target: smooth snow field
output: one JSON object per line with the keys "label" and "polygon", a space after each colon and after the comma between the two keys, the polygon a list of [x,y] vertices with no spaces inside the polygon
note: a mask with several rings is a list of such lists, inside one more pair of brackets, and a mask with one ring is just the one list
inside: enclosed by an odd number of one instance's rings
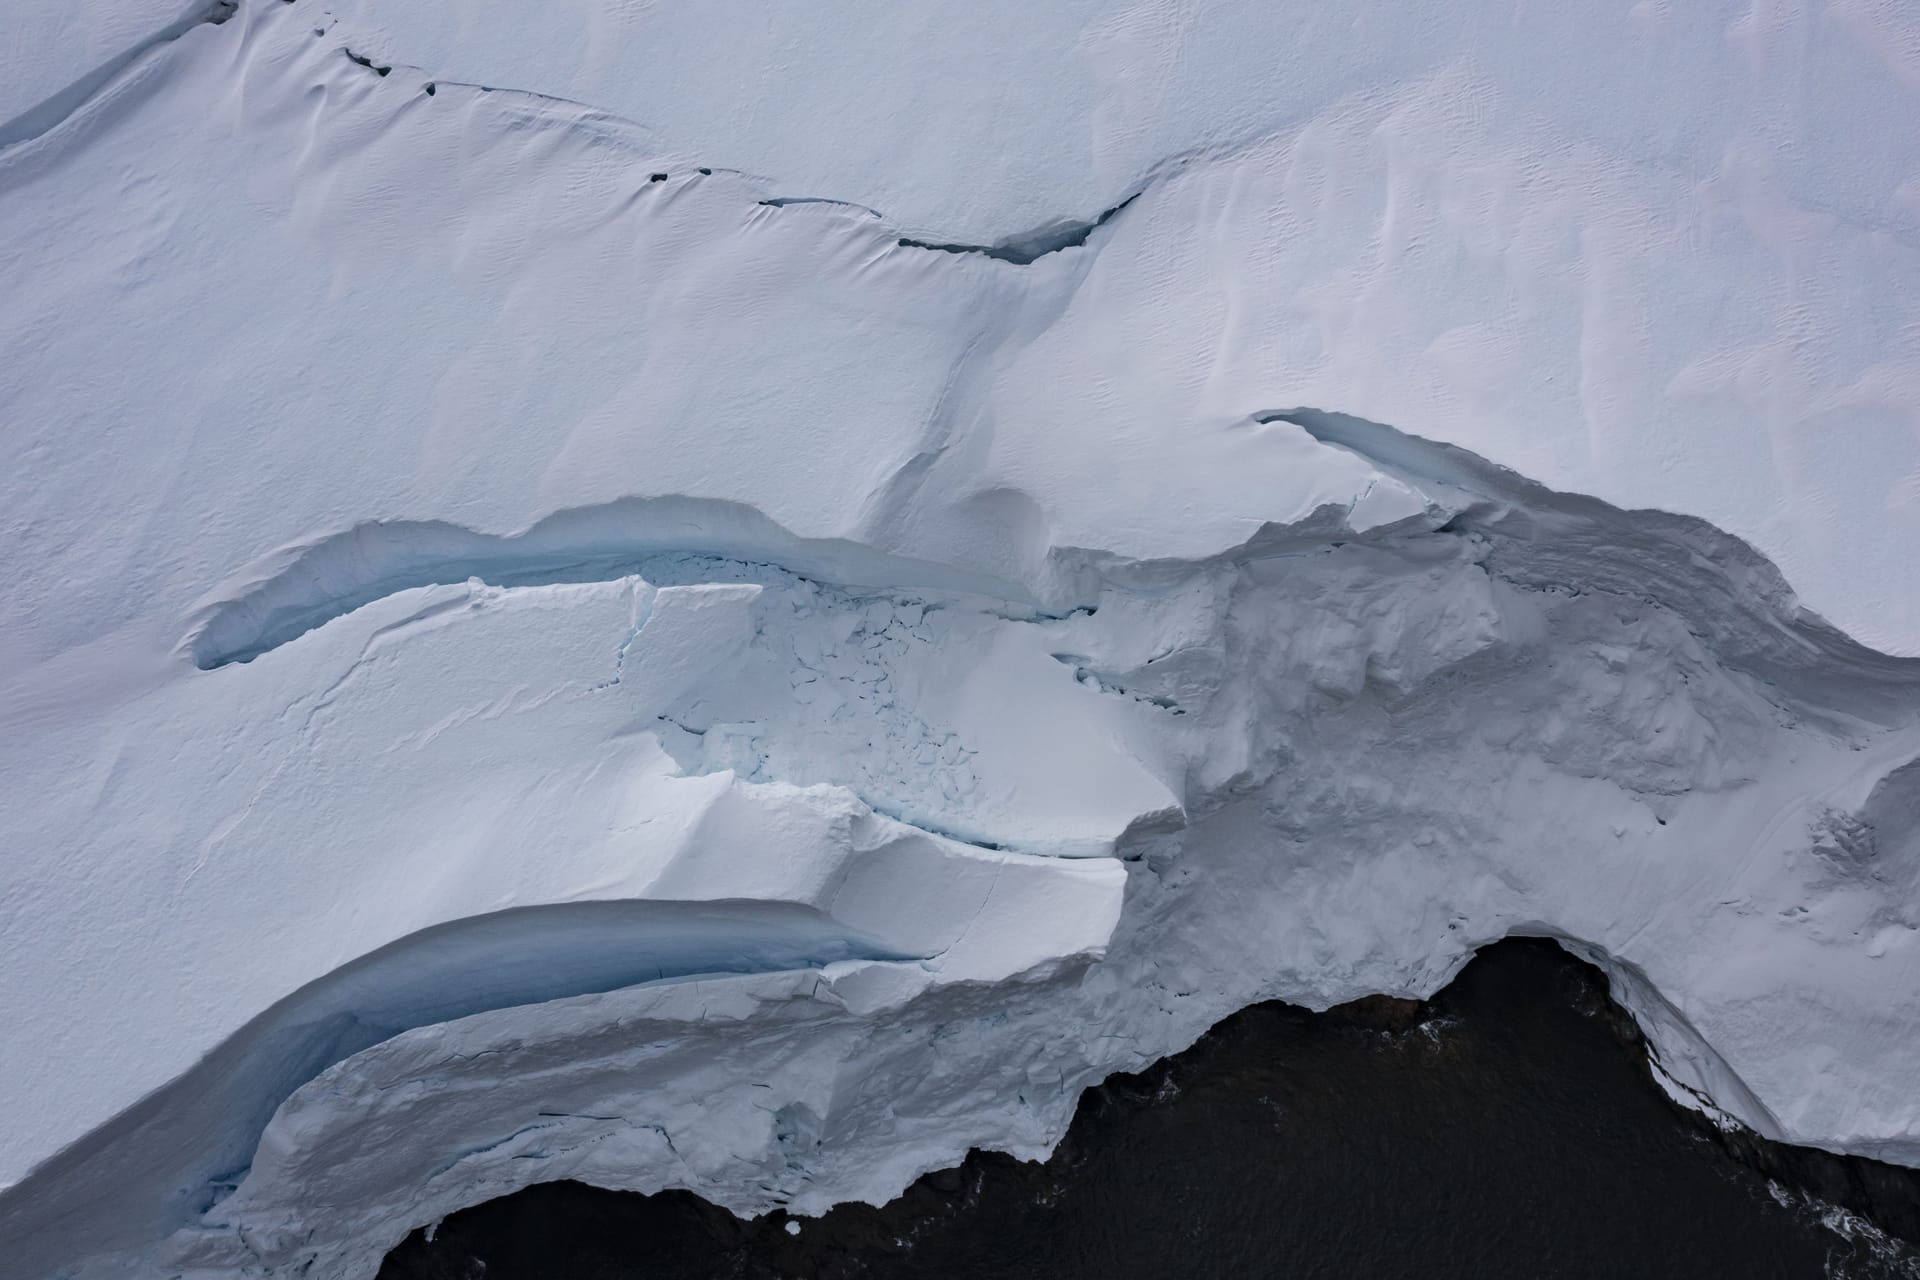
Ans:
{"label": "smooth snow field", "polygon": [[1893,0],[1505,3],[788,4],[25,1],[0,28],[0,1026],[0,1277],[368,1276],[410,1230],[542,1180],[694,1192],[741,1214],[885,1198],[973,1147],[1042,1156],[1089,1085],[1178,1051],[1245,1004],[1434,993],[1487,941],[1552,937],[1605,971],[1676,1098],[1769,1137],[1920,1166],[1920,132],[1920,11]]}

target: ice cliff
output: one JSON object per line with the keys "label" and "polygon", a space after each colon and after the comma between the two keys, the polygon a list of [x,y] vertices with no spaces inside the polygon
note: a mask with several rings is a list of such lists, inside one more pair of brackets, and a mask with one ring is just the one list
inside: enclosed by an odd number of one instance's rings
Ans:
{"label": "ice cliff", "polygon": [[1178,1049],[1249,1001],[1431,993],[1482,943],[1514,932],[1554,936],[1607,970],[1676,1095],[1776,1137],[1920,1165],[1920,662],[1920,581],[1920,95],[1920,21],[1894,2],[1242,5],[495,4],[27,2],[0,68],[0,554],[8,600],[0,630],[0,1276],[363,1276],[413,1226],[539,1179],[690,1189],[742,1212],[887,1196],[972,1146],[1044,1152],[1089,1083]]}

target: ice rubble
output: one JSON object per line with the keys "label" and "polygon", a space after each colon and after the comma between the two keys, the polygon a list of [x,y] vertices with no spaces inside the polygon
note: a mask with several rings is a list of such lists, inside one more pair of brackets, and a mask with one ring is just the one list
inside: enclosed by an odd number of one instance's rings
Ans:
{"label": "ice rubble", "polygon": [[[1837,135],[1845,111],[1913,104],[1912,19],[1869,1],[1740,21],[1658,7],[1407,25],[1361,5],[1350,28],[1269,32],[1270,6],[1226,7],[1189,29],[1152,4],[1108,23],[1061,3],[1024,29],[1061,78],[1013,59],[971,82],[964,52],[1005,48],[1006,12],[962,5],[930,30],[900,15],[802,30],[781,6],[734,61],[696,56],[729,25],[684,5],[449,25],[453,7],[244,2],[116,64],[61,44],[0,162],[7,613],[0,623],[1,994],[0,1251],[5,1273],[368,1275],[403,1232],[467,1203],[543,1178],[690,1188],[743,1211],[884,1196],[973,1145],[1044,1151],[1087,1083],[1177,1049],[1244,1002],[1431,992],[1482,942],[1515,931],[1556,935],[1601,962],[1651,1036],[1672,1089],[1773,1135],[1920,1164],[1919,668],[1864,648],[1801,608],[1764,551],[1827,616],[1887,649],[1920,649],[1914,414],[1915,217],[1906,134]],[[1588,115],[1593,48],[1651,58],[1647,94]],[[734,75],[775,105],[857,91],[844,110],[735,110]],[[1056,241],[1053,253],[935,252],[924,245]],[[881,58],[894,78],[827,74],[837,58]],[[1837,65],[1829,101],[1793,94]]]}

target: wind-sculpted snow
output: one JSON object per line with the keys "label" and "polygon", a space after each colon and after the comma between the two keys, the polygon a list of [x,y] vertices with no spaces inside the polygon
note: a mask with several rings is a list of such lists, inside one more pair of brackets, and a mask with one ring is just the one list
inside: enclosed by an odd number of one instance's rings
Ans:
{"label": "wind-sculpted snow", "polygon": [[23,0],[9,12],[8,40],[0,64],[0,147],[28,139],[54,127],[103,89],[125,78],[125,73],[148,54],[201,24],[225,22],[238,8],[234,0],[86,0]]}
{"label": "wind-sculpted snow", "polygon": [[1920,18],[1906,0],[1705,0],[1684,4],[1453,0],[1412,11],[1399,0],[1352,0],[1337,7],[1233,1],[988,0],[941,6],[774,0],[634,5],[614,0],[493,8],[482,22],[451,6],[341,0],[336,28],[382,56],[467,81],[539,89],[645,122],[661,149],[765,175],[773,196],[833,197],[875,209],[920,242],[990,247],[1095,216],[1145,185],[1134,232],[1083,301],[1101,314],[1051,411],[1099,423],[1082,398],[1110,377],[1117,401],[1177,432],[1225,395],[1229,410],[1295,404],[1333,406],[1474,450],[1563,490],[1703,517],[1758,546],[1821,615],[1876,647],[1920,653],[1920,581],[1906,569],[1920,530],[1920,384],[1912,335],[1920,291],[1920,131]]}
{"label": "wind-sculpted snow", "polygon": [[[1782,1138],[1920,1164],[1919,667],[1850,640],[1914,648],[1910,313],[1918,267],[1904,197],[1831,156],[1902,158],[1911,131],[1831,128],[1868,94],[1907,102],[1898,49],[1863,70],[1860,52],[1906,19],[1868,4],[1809,34],[1794,66],[1845,67],[1771,175],[1727,118],[1779,120],[1778,31],[1749,30],[1746,62],[1717,53],[1699,12],[1596,16],[1590,42],[1542,8],[1473,42],[1364,4],[1326,31],[1301,7],[1225,6],[1189,29],[1154,4],[1112,21],[1063,3],[1020,24],[1047,76],[955,74],[984,38],[932,39],[911,7],[877,17],[866,45],[809,32],[801,79],[864,109],[808,103],[750,47],[734,63],[689,52],[763,30],[674,4],[563,15],[502,5],[455,31],[440,7],[243,0],[229,20],[185,29],[0,151],[0,574],[0,971],[0,1275],[364,1277],[409,1229],[542,1178],[690,1189],[741,1212],[886,1196],[976,1144],[1038,1155],[1061,1134],[1082,1087],[1180,1048],[1248,1001],[1431,993],[1483,942],[1515,932],[1553,936],[1607,967],[1675,1094]],[[1593,68],[1691,52],[1712,73],[1583,118]],[[1278,76],[1273,22],[1310,25],[1323,62]],[[901,53],[897,80],[830,73],[862,48]],[[1030,110],[963,111],[971,83],[1016,88]],[[37,102],[136,41],[72,54]],[[941,12],[958,31],[1014,29],[992,4]],[[975,126],[1014,119],[1031,132],[979,146]],[[1112,94],[1084,94],[1089,65],[1121,75]]]}

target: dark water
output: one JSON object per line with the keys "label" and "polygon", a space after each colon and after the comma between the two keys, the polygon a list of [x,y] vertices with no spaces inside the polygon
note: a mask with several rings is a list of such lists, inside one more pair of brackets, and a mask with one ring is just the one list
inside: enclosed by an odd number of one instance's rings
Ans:
{"label": "dark water", "polygon": [[1920,1277],[1920,1254],[1870,1229],[1834,1230],[1791,1184],[1870,1213],[1887,1231],[1920,1241],[1920,1174],[1721,1134],[1669,1103],[1650,1079],[1633,1027],[1607,999],[1599,975],[1548,942],[1513,940],[1485,949],[1448,989],[1428,1003],[1365,1001],[1317,1016],[1285,1005],[1258,1006],[1229,1019],[1187,1053],[1088,1093],[1065,1142],[1044,1165],[974,1153],[960,1169],[927,1176],[887,1207],[844,1206],[788,1235],[780,1214],[746,1223],[683,1192],[644,1196],[560,1183],[530,1189],[449,1217],[430,1244],[418,1232],[387,1257],[381,1280],[606,1280],[651,1277],[1142,1277]]}

